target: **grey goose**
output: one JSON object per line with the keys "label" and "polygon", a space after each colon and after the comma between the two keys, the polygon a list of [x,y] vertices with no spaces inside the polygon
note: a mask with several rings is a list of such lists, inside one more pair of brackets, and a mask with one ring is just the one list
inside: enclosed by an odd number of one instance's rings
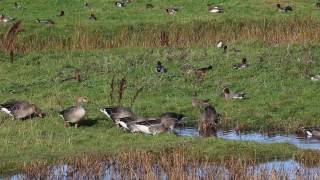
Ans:
{"label": "grey goose", "polygon": [[77,99],[77,104],[78,105],[69,107],[64,110],[60,112],[59,111],[59,116],[63,118],[64,122],[64,126],[67,127],[70,123],[74,123],[76,128],[78,127],[81,120],[85,117],[86,113],[86,111],[82,105],[88,102],[88,99],[84,97],[80,97],[78,98]]}
{"label": "grey goose", "polygon": [[225,99],[244,99],[245,97],[245,93],[234,93],[230,92],[229,88],[225,88],[224,91],[224,95]]}
{"label": "grey goose", "polygon": [[113,107],[108,107],[102,108],[99,110],[103,113],[111,120],[117,125],[118,125],[124,128],[124,129],[128,129],[127,124],[130,121],[134,121],[137,119],[136,115],[132,112],[130,108],[119,106],[111,106]]}
{"label": "grey goose", "polygon": [[220,115],[217,112],[215,108],[211,105],[207,105],[204,109],[202,113],[201,114],[199,124],[199,131],[201,135],[207,136],[211,135],[215,135],[216,131],[216,127],[218,123]]}
{"label": "grey goose", "polygon": [[1,104],[0,105],[0,110],[5,113],[16,119],[25,119],[35,117],[33,116],[43,117],[43,115],[41,111],[37,106],[26,101],[11,101]]}

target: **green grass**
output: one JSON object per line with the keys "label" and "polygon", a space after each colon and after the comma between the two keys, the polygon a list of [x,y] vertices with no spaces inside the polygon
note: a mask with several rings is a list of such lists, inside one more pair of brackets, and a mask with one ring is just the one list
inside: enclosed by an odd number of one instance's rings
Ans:
{"label": "green grass", "polygon": [[[193,91],[197,91],[201,98],[210,98],[218,111],[224,114],[225,123],[221,126],[234,127],[237,121],[245,128],[255,130],[273,128],[282,128],[293,132],[299,124],[306,125],[318,125],[320,117],[318,111],[320,94],[316,93],[319,86],[318,82],[311,82],[307,74],[320,72],[320,66],[318,60],[319,46],[303,46],[271,47],[260,44],[236,44],[232,46],[242,49],[240,56],[230,51],[226,56],[220,50],[212,48],[148,49],[127,49],[123,48],[101,51],[74,51],[70,52],[54,51],[18,55],[14,64],[10,63],[6,54],[0,54],[0,90],[1,94],[0,103],[12,99],[25,99],[37,104],[47,114],[47,118],[22,121],[12,121],[1,113],[0,137],[0,169],[5,173],[19,169],[23,163],[38,160],[46,160],[52,163],[64,157],[68,157],[84,152],[93,152],[116,153],[120,151],[124,151],[141,149],[146,150],[160,150],[164,148],[173,148],[184,144],[189,148],[190,152],[201,157],[209,157],[213,159],[222,159],[234,156],[246,159],[263,159],[292,157],[300,151],[293,146],[284,144],[264,145],[256,143],[228,141],[212,138],[184,138],[166,134],[155,136],[134,135],[129,133],[125,133],[115,127],[98,109],[110,105],[108,98],[109,90],[109,83],[114,75],[118,81],[126,75],[128,82],[123,104],[128,105],[136,89],[143,86],[144,90],[138,98],[133,108],[134,112],[142,116],[157,116],[164,111],[173,111],[186,114],[189,118],[188,124],[196,124],[200,112],[191,106],[191,96]],[[63,122],[56,113],[66,107],[73,105],[77,96],[87,96],[91,102],[85,106],[88,111],[87,119],[93,126],[83,126],[78,129],[63,127]],[[180,67],[184,64],[189,64],[196,68],[212,64],[214,68],[206,76],[203,84],[196,84],[193,76],[183,76]],[[245,91],[248,95],[248,99],[237,101],[226,101],[220,95],[224,84],[230,84],[233,91]],[[73,81],[60,82],[62,79],[72,76],[75,68],[80,68],[83,80],[80,84]],[[168,73],[158,78],[154,72],[154,66],[159,59],[168,69]],[[232,64],[240,62],[242,56],[247,56],[250,66],[247,70],[233,70]],[[264,61],[260,62],[258,57],[263,57]]]}

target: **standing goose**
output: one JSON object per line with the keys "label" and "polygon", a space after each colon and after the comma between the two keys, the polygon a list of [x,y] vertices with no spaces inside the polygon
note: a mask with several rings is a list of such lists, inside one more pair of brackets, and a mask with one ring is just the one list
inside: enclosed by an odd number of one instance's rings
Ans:
{"label": "standing goose", "polygon": [[41,111],[37,106],[26,101],[11,101],[1,104],[0,105],[0,110],[11,116],[16,119],[22,119],[31,118],[34,116],[43,117],[43,115]]}
{"label": "standing goose", "polygon": [[219,119],[219,115],[216,110],[212,105],[207,105],[204,109],[202,113],[201,114],[200,118],[199,127],[198,128],[201,135],[206,136],[215,135],[216,131],[216,127],[218,123]]}
{"label": "standing goose", "polygon": [[136,119],[136,115],[132,112],[130,108],[119,106],[115,106],[117,107],[110,107],[102,108],[99,110],[103,113],[116,124],[119,125],[125,129],[128,129],[127,124],[127,123],[131,121],[135,121]]}
{"label": "standing goose", "polygon": [[76,129],[79,125],[79,122],[85,117],[86,113],[86,112],[82,105],[88,102],[87,98],[82,97],[78,97],[80,98],[77,98],[77,105],[75,106],[70,107],[60,112],[59,111],[59,116],[61,116],[64,120],[65,121],[64,126],[67,127],[68,127],[69,123],[75,123],[75,125]]}
{"label": "standing goose", "polygon": [[247,68],[248,67],[247,60],[246,58],[242,58],[242,60],[240,64],[235,64],[233,65],[234,69],[240,69]]}
{"label": "standing goose", "polygon": [[225,88],[224,91],[224,95],[225,99],[244,99],[245,97],[245,93],[231,93],[229,89],[230,88]]}

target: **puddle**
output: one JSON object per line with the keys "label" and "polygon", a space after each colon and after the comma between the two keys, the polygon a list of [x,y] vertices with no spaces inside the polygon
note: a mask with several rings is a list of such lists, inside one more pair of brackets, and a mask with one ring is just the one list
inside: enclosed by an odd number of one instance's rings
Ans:
{"label": "puddle", "polygon": [[[152,165],[152,167],[139,166],[129,167],[130,170],[121,168],[119,164],[115,163],[100,163],[104,165],[98,168],[100,170],[92,170],[95,168],[89,167],[79,169],[66,165],[48,167],[50,170],[46,173],[35,177],[31,177],[23,174],[19,174],[5,179],[11,180],[30,179],[28,178],[37,179],[58,179],[62,180],[75,179],[103,179],[107,180],[111,179],[115,180],[128,179],[161,179],[165,180],[179,177],[183,179],[232,179],[235,175],[232,170],[230,170],[222,165],[208,165],[197,167],[190,166],[186,168],[174,167],[167,169],[157,165]],[[273,177],[280,177],[286,179],[295,179],[299,178],[306,179],[316,179],[320,178],[320,167],[312,168],[308,168],[293,160],[289,160],[285,161],[276,161],[264,163],[253,166],[249,166],[244,168],[241,173],[241,178],[248,178],[263,179]]]}
{"label": "puddle", "polygon": [[[216,136],[223,139],[232,140],[247,141],[251,141],[268,144],[275,143],[287,143],[292,144],[302,149],[307,149],[320,150],[320,140],[318,139],[313,138],[299,137],[291,134],[278,134],[269,136],[261,134],[262,133],[243,133],[239,135],[234,131],[218,131]],[[176,134],[179,136],[197,137],[200,136],[198,131],[196,128],[192,127],[189,127],[185,128],[179,128],[175,129]]]}

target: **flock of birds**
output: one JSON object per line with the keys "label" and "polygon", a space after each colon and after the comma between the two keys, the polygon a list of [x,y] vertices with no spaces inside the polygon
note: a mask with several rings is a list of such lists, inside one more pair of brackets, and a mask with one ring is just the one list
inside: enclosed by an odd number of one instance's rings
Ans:
{"label": "flock of birds", "polygon": [[[172,131],[175,125],[186,118],[183,114],[179,114],[174,112],[166,112],[155,118],[147,118],[138,116],[129,108],[120,106],[100,108],[100,111],[104,114],[118,126],[130,132],[140,132],[153,135],[168,131]],[[199,131],[208,134],[204,131],[210,130],[214,131],[220,118],[220,114],[216,110],[213,105],[211,105],[209,99],[199,99],[196,92],[194,92],[192,98],[192,106],[197,107],[202,107],[202,112],[200,118]],[[40,109],[35,105],[26,101],[21,100],[19,101],[11,101],[1,104],[0,105],[0,110],[5,113],[16,119],[26,119],[36,117],[44,117],[44,115]],[[88,102],[88,99],[84,97],[79,97],[77,100],[76,105],[67,108],[59,113],[65,123],[65,127],[68,127],[70,123],[74,124],[77,128],[86,115],[86,111],[83,105]],[[186,68],[186,73],[194,73],[198,80],[201,82],[206,72],[212,69],[212,65],[207,67],[199,68],[195,69],[191,68]],[[246,94],[242,92],[231,92],[229,88],[224,88],[223,93],[225,99],[244,99]],[[208,12],[213,13],[223,13],[224,11],[222,7],[211,5],[213,4],[208,4]],[[234,69],[243,69],[249,67],[246,58],[242,58],[241,63],[232,65]],[[168,70],[158,60],[155,70],[158,74],[166,73]],[[320,137],[320,131],[313,129],[302,129],[309,136],[313,136]],[[132,1],[126,0],[121,0],[114,3],[115,7],[124,8]],[[294,10],[291,6],[287,6],[283,7],[279,4],[276,5],[279,11],[287,13]],[[0,22],[5,23],[14,21],[17,19],[4,15],[0,15]],[[36,19],[36,23],[47,24],[55,24],[55,22],[49,19]],[[165,12],[169,14],[176,14],[179,9],[175,7],[170,7],[165,9]],[[217,48],[221,48],[226,54],[228,47],[220,40],[216,45]],[[311,77],[311,81],[320,81],[320,74]],[[96,14],[91,13],[89,17],[90,20],[97,20]],[[57,16],[60,17],[65,16],[65,11],[61,10]],[[14,6],[19,9],[23,6],[15,1]],[[153,4],[146,4],[146,8],[154,8]],[[89,7],[89,3],[85,1],[84,6]],[[315,5],[320,8],[320,2]]]}

